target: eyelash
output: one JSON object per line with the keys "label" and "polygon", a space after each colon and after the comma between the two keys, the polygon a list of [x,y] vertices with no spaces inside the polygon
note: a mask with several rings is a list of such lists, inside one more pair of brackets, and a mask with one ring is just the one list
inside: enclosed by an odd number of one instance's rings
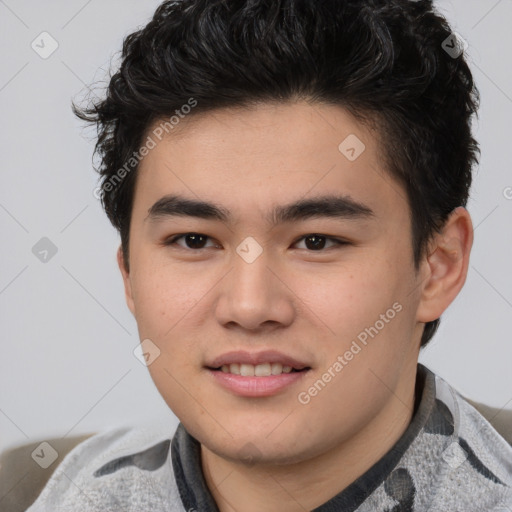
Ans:
{"label": "eyelash", "polygon": [[[293,244],[294,245],[301,241],[313,236],[316,236],[335,243],[339,247],[349,245],[351,243],[345,240],[331,237],[318,233],[309,233],[311,234],[304,235],[295,241]],[[200,233],[189,232],[170,237],[163,242],[163,246],[171,246],[175,244],[179,240],[189,235],[196,235],[206,237],[208,242],[212,238],[208,236]],[[196,252],[199,252],[205,249],[212,248],[210,247],[204,247],[197,249],[186,247],[179,246],[180,248]],[[318,250],[307,250],[312,253],[317,252],[324,252],[328,249],[331,249],[335,247],[328,247],[327,249],[323,248]]]}

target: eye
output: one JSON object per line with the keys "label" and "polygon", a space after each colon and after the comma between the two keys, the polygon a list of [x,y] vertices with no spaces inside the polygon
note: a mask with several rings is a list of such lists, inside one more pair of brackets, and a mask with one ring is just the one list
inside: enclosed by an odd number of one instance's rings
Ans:
{"label": "eye", "polygon": [[326,248],[326,242],[331,242],[331,247],[335,246],[348,245],[348,242],[323,235],[319,234],[310,234],[303,237],[296,242],[296,244],[304,239],[305,248],[314,251],[320,251]]}
{"label": "eye", "polygon": [[[168,246],[177,245],[185,249],[201,250],[210,247],[218,247],[218,245],[212,242],[208,247],[207,242],[212,239],[206,235],[198,233],[183,233],[185,234],[176,235],[164,241],[163,245]],[[304,241],[305,247],[297,247],[302,249],[306,249],[310,251],[317,252],[333,247],[345,245],[349,245],[349,242],[319,234],[309,234],[302,237],[292,245],[296,245],[300,242]],[[185,243],[179,243],[179,241],[183,241]]]}
{"label": "eye", "polygon": [[[200,249],[207,248],[206,243],[209,239],[207,235],[196,233],[185,233],[170,238],[165,241],[163,245],[170,246],[176,244],[186,249]],[[185,245],[181,244],[177,244],[178,240],[184,240]]]}

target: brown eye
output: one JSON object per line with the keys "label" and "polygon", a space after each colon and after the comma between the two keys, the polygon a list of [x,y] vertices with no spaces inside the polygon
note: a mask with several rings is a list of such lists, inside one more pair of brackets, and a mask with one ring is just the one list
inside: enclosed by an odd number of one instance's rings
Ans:
{"label": "brown eye", "polygon": [[305,248],[310,251],[320,251],[326,248],[326,246],[329,241],[331,245],[327,247],[328,248],[335,246],[347,245],[347,242],[322,235],[318,234],[310,234],[301,238],[297,243],[304,241]]}
{"label": "brown eye", "polygon": [[[202,249],[206,247],[206,244],[209,239],[209,237],[205,235],[196,233],[186,233],[173,237],[165,242],[165,245],[173,245],[175,244],[181,247],[191,249]],[[185,244],[177,244],[178,240],[184,240]]]}
{"label": "brown eye", "polygon": [[326,237],[315,235],[311,235],[305,238],[306,247],[309,249],[314,250],[319,250],[325,248],[326,242]]}
{"label": "brown eye", "polygon": [[196,249],[204,247],[206,243],[207,239],[207,237],[203,235],[197,234],[188,234],[187,236],[186,234],[184,239],[188,247]]}

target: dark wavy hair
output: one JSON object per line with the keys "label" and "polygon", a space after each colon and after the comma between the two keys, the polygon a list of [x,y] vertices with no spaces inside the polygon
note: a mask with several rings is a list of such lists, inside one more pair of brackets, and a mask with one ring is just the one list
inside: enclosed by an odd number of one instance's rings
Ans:
{"label": "dark wavy hair", "polygon": [[[163,2],[145,27],[127,36],[123,43],[120,68],[111,76],[104,98],[83,108],[73,105],[73,112],[83,120],[96,125],[98,135],[94,154],[100,156],[101,199],[108,217],[120,233],[125,262],[128,266],[128,238],[138,160],[132,156],[138,152],[150,126],[176,113],[193,98],[195,105],[190,115],[230,106],[249,106],[257,102],[301,99],[343,106],[354,115],[377,126],[387,172],[401,182],[408,198],[412,221],[412,241],[416,270],[433,235],[440,230],[454,208],[466,205],[472,180],[472,166],[478,162],[479,148],[471,133],[471,118],[478,110],[479,96],[463,53],[446,51],[455,44],[449,24],[435,9],[431,0],[177,0]],[[438,328],[439,319],[425,325],[420,345],[425,346]]]}

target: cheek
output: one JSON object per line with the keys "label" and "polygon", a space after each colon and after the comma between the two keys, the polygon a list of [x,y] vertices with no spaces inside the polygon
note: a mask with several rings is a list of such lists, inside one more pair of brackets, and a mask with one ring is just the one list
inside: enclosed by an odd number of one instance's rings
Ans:
{"label": "cheek", "polygon": [[179,269],[165,264],[159,264],[154,259],[148,258],[146,263],[138,262],[140,271],[135,273],[132,277],[132,287],[137,321],[139,328],[157,338],[165,338],[171,329],[195,307],[199,300],[203,287],[200,276],[191,277]]}
{"label": "cheek", "polygon": [[362,260],[359,264],[332,269],[324,276],[316,276],[316,278],[306,278],[302,276],[297,282],[298,289],[306,290],[303,302],[311,304],[311,308],[334,331],[338,334],[346,334],[365,327],[368,322],[386,311],[398,298],[399,293],[397,283],[393,280],[394,272],[387,265],[373,261],[366,265]]}
{"label": "cheek", "polygon": [[[350,367],[369,366],[384,369],[400,363],[401,356],[405,353],[405,347],[412,335],[415,314],[413,305],[407,295],[410,291],[407,278],[408,266],[392,255],[386,258],[361,258],[360,262],[350,268],[340,268],[336,271],[331,271],[329,279],[309,279],[301,285],[308,292],[304,302],[310,301],[310,308],[318,319],[314,322],[326,333],[323,337],[324,357],[321,362],[328,367],[333,364],[337,357],[352,349],[359,352],[350,360]],[[361,347],[359,351],[354,341]]]}

